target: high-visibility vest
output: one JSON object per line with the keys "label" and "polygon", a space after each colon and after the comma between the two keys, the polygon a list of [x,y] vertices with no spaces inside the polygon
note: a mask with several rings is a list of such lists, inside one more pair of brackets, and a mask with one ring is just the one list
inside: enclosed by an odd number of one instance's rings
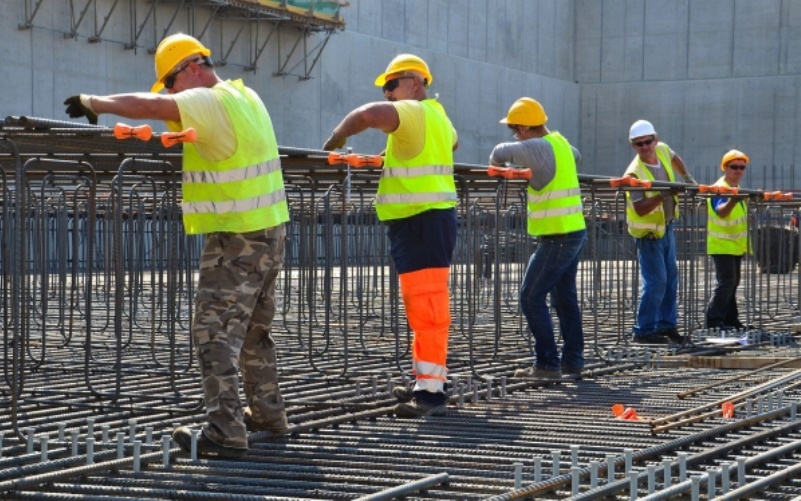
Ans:
{"label": "high-visibility vest", "polygon": [[[636,238],[643,238],[649,235],[661,238],[666,234],[666,219],[662,202],[648,214],[641,216],[637,214],[629,192],[626,191],[626,211],[629,234]],[[654,176],[637,155],[626,170],[625,175],[634,177],[638,179],[654,181]],[[666,171],[670,182],[674,182],[675,176],[672,166],[669,146],[663,143],[659,143],[656,148],[656,156]],[[674,219],[679,217],[678,205],[679,201],[678,196],[674,195]],[[645,198],[649,198],[659,195],[659,191],[644,191]]]}
{"label": "high-visibility vest", "polygon": [[[707,226],[707,253],[711,255],[730,255],[741,256],[746,253],[748,245],[747,203],[745,198],[736,204],[729,215],[725,218],[720,217],[712,206],[712,197],[707,202],[708,215]],[[731,187],[722,176],[713,186]]]}
{"label": "high-visibility vest", "polygon": [[527,192],[527,223],[528,233],[532,235],[555,235],[569,233],[586,228],[574,154],[568,141],[558,132],[552,132],[543,137],[553,148],[556,166],[554,178],[540,190],[536,190],[529,185]]}
{"label": "high-visibility vest", "polygon": [[407,218],[431,209],[445,209],[455,207],[457,203],[457,196],[454,179],[453,156],[453,138],[452,125],[440,103],[430,99],[419,101],[425,110],[425,142],[421,152],[417,156],[410,159],[400,159],[396,157],[394,139],[391,133],[388,137],[384,164],[375,202],[377,217],[382,221]]}
{"label": "high-visibility vest", "polygon": [[192,143],[183,143],[182,200],[183,220],[186,234],[198,234],[221,232],[246,233],[276,226],[289,219],[279,154],[271,119],[262,101],[239,80],[218,83],[211,89],[226,109],[235,132],[238,147],[232,156],[222,161],[211,161],[203,158]]}

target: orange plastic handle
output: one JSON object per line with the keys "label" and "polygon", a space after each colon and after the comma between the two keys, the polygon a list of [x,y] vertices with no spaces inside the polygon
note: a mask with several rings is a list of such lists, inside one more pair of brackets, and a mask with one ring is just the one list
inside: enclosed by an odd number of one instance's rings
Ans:
{"label": "orange plastic handle", "polygon": [[710,185],[699,185],[698,188],[700,193],[726,194],[735,195],[739,194],[739,189],[736,187],[729,187]]}
{"label": "orange plastic handle", "polygon": [[151,140],[152,134],[152,129],[150,125],[131,126],[123,123],[117,123],[114,127],[114,134],[115,138],[120,139],[136,138],[145,141]]}
{"label": "orange plastic handle", "polygon": [[777,191],[775,192],[768,192],[763,194],[764,200],[774,200],[778,201],[785,200],[793,200],[793,193],[782,193]]}
{"label": "orange plastic handle", "polygon": [[507,167],[489,166],[487,172],[490,177],[503,177],[507,179],[525,179],[527,180],[531,178],[531,169],[528,168],[524,169],[519,169]]}
{"label": "orange plastic handle", "polygon": [[377,155],[344,154],[335,152],[331,152],[328,156],[328,162],[330,165],[341,164],[346,164],[352,167],[359,168],[367,166],[381,167],[383,164],[383,158]]}
{"label": "orange plastic handle", "polygon": [[641,180],[631,176],[624,176],[624,177],[612,179],[610,181],[610,187],[616,187],[625,186],[636,187],[651,188],[651,181],[647,180]]}
{"label": "orange plastic handle", "polygon": [[168,148],[179,143],[188,142],[194,143],[197,139],[197,131],[193,128],[188,128],[179,132],[165,132],[161,134],[161,142],[164,147]]}

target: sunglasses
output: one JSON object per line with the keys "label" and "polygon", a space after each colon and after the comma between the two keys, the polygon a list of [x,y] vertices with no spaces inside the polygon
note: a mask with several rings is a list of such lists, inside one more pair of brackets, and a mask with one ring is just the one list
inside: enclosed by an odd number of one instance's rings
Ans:
{"label": "sunglasses", "polygon": [[746,165],[734,164],[729,164],[731,165],[727,165],[727,167],[733,170],[745,170],[747,166]]}
{"label": "sunglasses", "polygon": [[382,88],[383,92],[391,92],[395,90],[399,85],[401,80],[415,78],[414,76],[401,76],[394,79],[386,81]]}
{"label": "sunglasses", "polygon": [[654,138],[651,138],[646,140],[634,142],[631,143],[635,146],[638,147],[648,146],[652,144],[655,140]]}
{"label": "sunglasses", "polygon": [[200,63],[204,61],[203,57],[190,61],[189,61],[177,70],[164,79],[164,87],[167,89],[172,89],[175,83],[177,75],[184,71],[192,63]]}

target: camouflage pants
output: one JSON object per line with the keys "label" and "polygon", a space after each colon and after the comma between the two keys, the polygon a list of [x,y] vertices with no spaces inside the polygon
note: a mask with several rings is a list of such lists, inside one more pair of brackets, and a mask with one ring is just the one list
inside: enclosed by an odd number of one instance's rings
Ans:
{"label": "camouflage pants", "polygon": [[194,317],[192,323],[192,332],[196,345],[209,424],[203,429],[209,438],[225,446],[242,448],[247,447],[247,433],[243,419],[243,409],[239,392],[239,370],[242,374],[244,394],[255,421],[267,423],[286,423],[285,405],[278,386],[275,343],[270,333],[275,311],[275,286],[283,261],[286,231],[284,225],[244,234],[220,232],[207,235],[201,258]]}

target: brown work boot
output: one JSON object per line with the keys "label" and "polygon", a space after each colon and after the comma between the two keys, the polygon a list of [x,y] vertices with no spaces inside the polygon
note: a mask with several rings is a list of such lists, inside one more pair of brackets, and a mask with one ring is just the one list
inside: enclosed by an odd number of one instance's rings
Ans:
{"label": "brown work boot", "polygon": [[[229,458],[238,458],[244,456],[247,452],[248,448],[238,448],[225,446],[214,441],[207,437],[204,430],[200,430],[197,436],[197,440],[196,447],[197,455],[202,457],[213,456]],[[173,440],[185,451],[191,453],[192,436],[191,429],[186,426],[180,426],[173,431],[172,436]]]}
{"label": "brown work boot", "polygon": [[260,436],[255,438],[274,438],[286,434],[288,427],[288,423],[285,415],[282,415],[282,419],[271,422],[254,421],[252,415],[252,410],[248,406],[244,411],[244,421],[248,432],[255,433],[259,433]]}

